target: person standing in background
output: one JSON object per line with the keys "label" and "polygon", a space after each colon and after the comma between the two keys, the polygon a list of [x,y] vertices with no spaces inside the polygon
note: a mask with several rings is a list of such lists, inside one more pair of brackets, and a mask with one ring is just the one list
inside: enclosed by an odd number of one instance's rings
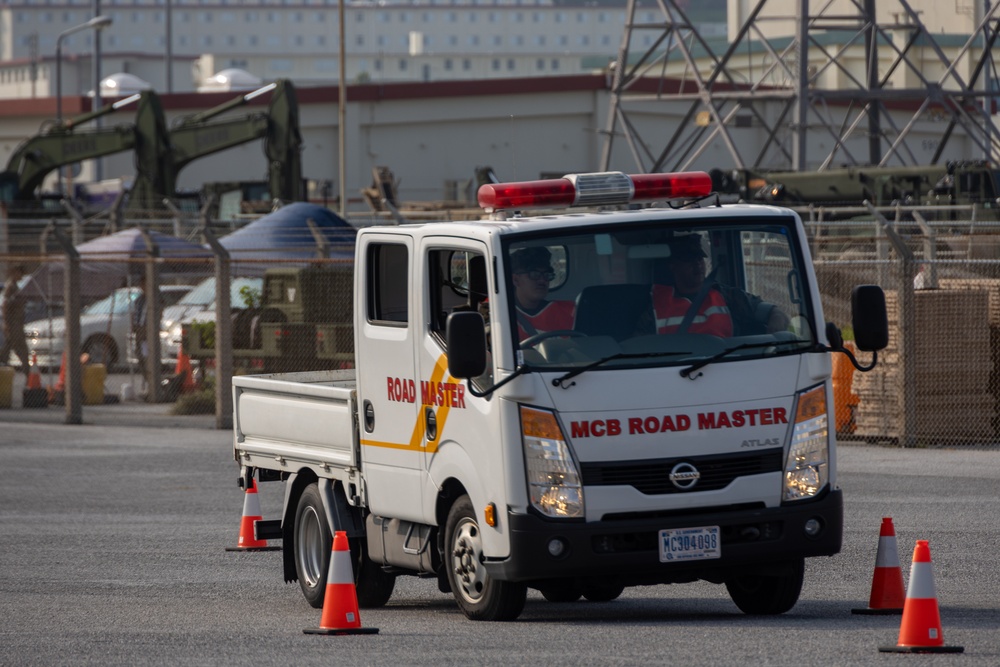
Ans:
{"label": "person standing in background", "polygon": [[0,352],[0,364],[6,365],[12,351],[17,355],[21,362],[23,371],[26,377],[30,374],[30,357],[24,331],[25,307],[25,297],[19,286],[19,282],[25,274],[24,266],[15,265],[9,268],[3,291],[3,324],[4,342]]}

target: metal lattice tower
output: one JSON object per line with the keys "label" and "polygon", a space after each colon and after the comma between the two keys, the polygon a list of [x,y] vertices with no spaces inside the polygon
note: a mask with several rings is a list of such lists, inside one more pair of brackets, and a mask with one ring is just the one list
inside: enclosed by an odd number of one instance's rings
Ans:
{"label": "metal lattice tower", "polygon": [[[625,33],[613,71],[611,103],[605,133],[601,167],[609,169],[614,141],[623,137],[638,168],[646,172],[685,170],[714,142],[721,142],[733,162],[725,167],[806,170],[810,136],[820,133],[829,152],[810,156],[814,169],[842,165],[916,165],[926,161],[912,147],[919,121],[932,115],[942,129],[930,163],[937,164],[950,139],[960,135],[980,153],[974,156],[1000,164],[1000,133],[994,121],[996,65],[992,52],[1000,30],[999,4],[984,0],[976,26],[963,44],[942,45],[945,36],[932,34],[907,0],[879,0],[881,16],[892,16],[892,22],[876,22],[875,0],[785,0],[780,6],[793,8],[791,14],[766,13],[768,0],[758,0],[719,56],[697,32],[677,0],[656,0],[663,20],[640,23],[638,0],[627,0]],[[660,124],[650,133],[648,111],[673,104],[680,119],[674,132]],[[762,136],[751,156],[740,150],[733,131],[752,125]],[[776,37],[768,27],[781,20],[794,29]],[[635,48],[641,37],[653,36],[647,48]],[[838,87],[822,88],[831,78],[838,81]]]}

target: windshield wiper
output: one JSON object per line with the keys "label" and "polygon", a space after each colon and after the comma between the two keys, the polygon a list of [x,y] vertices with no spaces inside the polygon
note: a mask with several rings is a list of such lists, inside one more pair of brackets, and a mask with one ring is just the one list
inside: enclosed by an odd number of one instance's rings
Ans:
{"label": "windshield wiper", "polygon": [[810,348],[818,347],[820,350],[826,349],[819,346],[815,346],[813,342],[809,341],[795,340],[787,340],[785,341],[778,341],[746,343],[727,348],[711,356],[696,362],[680,371],[680,376],[692,379],[698,376],[691,377],[691,374],[710,364],[720,360],[737,351],[748,349],[791,345],[795,345]]}
{"label": "windshield wiper", "polygon": [[611,361],[619,359],[630,359],[647,358],[667,356],[680,356],[692,354],[689,352],[658,352],[636,353],[627,353],[621,352],[597,360],[568,372],[560,377],[552,380],[553,386],[557,386],[567,389],[575,384],[574,382],[567,386],[562,385],[565,381]]}

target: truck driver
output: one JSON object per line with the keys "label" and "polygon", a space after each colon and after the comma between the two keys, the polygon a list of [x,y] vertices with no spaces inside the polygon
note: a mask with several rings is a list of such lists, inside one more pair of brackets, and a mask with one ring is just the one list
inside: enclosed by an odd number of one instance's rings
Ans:
{"label": "truck driver", "polygon": [[547,301],[549,286],[555,275],[551,262],[551,252],[543,246],[516,249],[511,255],[511,260],[518,326],[519,341],[539,333],[573,328],[575,305],[572,301]]}

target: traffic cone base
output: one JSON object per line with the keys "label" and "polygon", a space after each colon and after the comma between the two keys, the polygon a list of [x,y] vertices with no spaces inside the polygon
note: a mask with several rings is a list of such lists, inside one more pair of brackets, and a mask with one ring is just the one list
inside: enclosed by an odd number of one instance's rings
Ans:
{"label": "traffic cone base", "polygon": [[281,550],[281,546],[268,546],[267,540],[257,539],[254,524],[263,519],[257,492],[256,480],[252,480],[246,491],[237,547],[227,547],[225,551],[272,551]]}
{"label": "traffic cone base", "polygon": [[353,574],[348,540],[345,531],[337,531],[334,537],[320,626],[319,628],[303,629],[304,634],[334,635],[377,634],[378,628],[362,628]]}
{"label": "traffic cone base", "polygon": [[914,551],[909,584],[905,600],[898,641],[896,646],[879,647],[879,652],[912,653],[962,653],[965,647],[955,646],[945,646],[943,636],[933,576],[929,545],[926,540],[917,540]]}
{"label": "traffic cone base", "polygon": [[885,646],[879,648],[879,652],[894,653],[960,653],[964,652],[964,647],[958,646],[916,647],[918,646]]}
{"label": "traffic cone base", "polygon": [[303,630],[303,634],[326,635],[362,635],[379,634],[379,628],[370,628],[360,627],[358,628],[328,629],[322,628],[312,628]]}
{"label": "traffic cone base", "polygon": [[852,614],[877,615],[898,615],[903,613],[905,594],[901,567],[899,561],[894,527],[891,518],[884,517],[881,524],[875,568],[873,576],[869,604],[868,608],[852,608]]}

